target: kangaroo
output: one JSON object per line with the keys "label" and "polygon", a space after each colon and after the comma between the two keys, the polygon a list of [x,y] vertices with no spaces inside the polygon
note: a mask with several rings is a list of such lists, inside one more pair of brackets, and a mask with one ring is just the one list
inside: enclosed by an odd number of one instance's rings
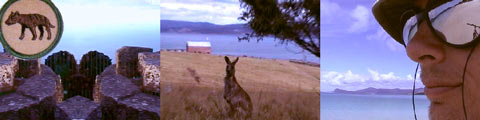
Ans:
{"label": "kangaroo", "polygon": [[51,38],[51,32],[50,28],[56,28],[50,22],[48,18],[42,15],[38,14],[21,14],[17,11],[15,12],[11,12],[11,13],[8,18],[5,22],[5,24],[9,25],[9,26],[17,23],[21,24],[22,28],[21,30],[21,34],[19,38],[21,40],[23,40],[24,36],[25,29],[27,28],[31,31],[33,36],[31,40],[35,40],[37,38],[36,29],[37,25],[40,31],[40,35],[39,40],[42,40],[44,31],[43,27],[45,27],[46,31],[47,31],[48,35],[47,39],[50,40]]}
{"label": "kangaroo", "polygon": [[235,61],[231,62],[230,62],[229,58],[225,56],[225,60],[227,64],[226,71],[226,76],[224,79],[224,85],[225,83],[224,92],[224,98],[227,102],[230,108],[228,113],[229,117],[232,117],[244,119],[249,119],[251,116],[252,109],[252,105],[250,97],[246,91],[240,86],[236,79],[235,74],[235,65],[238,61],[238,56]]}

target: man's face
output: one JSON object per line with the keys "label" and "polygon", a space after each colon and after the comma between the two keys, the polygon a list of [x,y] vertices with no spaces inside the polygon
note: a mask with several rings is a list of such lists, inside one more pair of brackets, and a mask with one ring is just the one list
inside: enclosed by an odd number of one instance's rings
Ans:
{"label": "man's face", "polygon": [[428,98],[431,102],[429,114],[431,120],[450,120],[465,119],[464,114],[462,100],[462,84],[466,88],[464,88],[465,103],[468,119],[473,120],[480,119],[480,92],[480,79],[480,50],[474,50],[467,66],[465,74],[465,78],[464,85],[462,82],[463,73],[467,58],[472,49],[473,48],[455,48],[448,46],[439,40],[433,33],[426,22],[422,22],[418,27],[418,31],[408,44],[406,49],[409,58],[421,64],[421,77],[422,81],[425,86],[425,92]]}

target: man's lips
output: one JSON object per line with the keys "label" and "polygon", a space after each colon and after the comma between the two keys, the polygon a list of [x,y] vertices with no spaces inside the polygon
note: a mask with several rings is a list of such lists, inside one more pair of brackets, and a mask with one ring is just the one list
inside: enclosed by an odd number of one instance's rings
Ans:
{"label": "man's lips", "polygon": [[445,99],[447,97],[452,97],[448,94],[454,94],[453,91],[457,90],[461,90],[461,83],[460,85],[448,86],[440,86],[428,87],[428,85],[425,89],[425,93],[429,99],[433,101],[434,102],[438,102],[438,100]]}

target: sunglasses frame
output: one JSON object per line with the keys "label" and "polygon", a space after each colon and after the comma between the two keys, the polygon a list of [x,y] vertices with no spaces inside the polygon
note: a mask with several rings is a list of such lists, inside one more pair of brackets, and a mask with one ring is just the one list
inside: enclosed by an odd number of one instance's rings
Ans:
{"label": "sunglasses frame", "polygon": [[[453,44],[448,42],[441,32],[437,30],[434,28],[430,19],[429,12],[434,8],[429,8],[425,9],[417,9],[413,11],[417,11],[415,15],[417,22],[415,26],[413,27],[417,27],[417,32],[418,32],[419,26],[421,23],[425,21],[427,25],[437,39],[441,41],[443,43],[451,47],[458,48],[469,48],[475,46],[478,42],[480,38],[480,35],[471,41],[464,44]],[[405,42],[411,40],[405,40],[405,37],[403,42],[408,44],[410,42]],[[416,34],[418,34],[417,33],[413,33]]]}

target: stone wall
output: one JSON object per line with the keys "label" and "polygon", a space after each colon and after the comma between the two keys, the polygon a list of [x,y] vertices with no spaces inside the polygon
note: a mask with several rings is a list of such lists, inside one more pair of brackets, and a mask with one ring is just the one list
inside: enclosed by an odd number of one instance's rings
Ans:
{"label": "stone wall", "polygon": [[143,81],[142,90],[149,92],[160,93],[160,54],[148,52],[143,52],[138,54],[139,63],[138,70],[140,71],[142,78]]}
{"label": "stone wall", "polygon": [[42,73],[33,76],[25,79],[20,79],[17,81],[22,81],[22,84],[18,84],[17,89],[15,92],[4,95],[0,95],[0,118],[5,119],[30,119],[34,120],[39,119],[54,119],[55,106],[59,98],[56,96],[62,96],[63,91],[58,91],[57,86],[62,83],[58,83],[61,79],[48,67],[42,64],[41,69]]}
{"label": "stone wall", "polygon": [[18,70],[18,63],[16,59],[12,56],[10,54],[4,53],[0,53],[0,95],[3,93],[14,90],[14,80],[15,74]]}
{"label": "stone wall", "polygon": [[98,120],[102,119],[101,112],[99,105],[99,104],[93,102],[87,98],[85,98],[81,96],[76,96],[71,98],[70,98],[63,102],[57,105],[56,111],[55,114],[55,120],[70,120],[75,119],[94,120]]}
{"label": "stone wall", "polygon": [[111,66],[107,67],[104,72],[97,76],[96,83],[94,91],[94,101],[101,104],[100,105],[102,113],[102,119],[147,119],[156,120],[160,119],[160,97],[148,94],[142,93],[139,87],[132,83],[132,79],[115,73],[116,64]]}
{"label": "stone wall", "polygon": [[[65,51],[60,52],[48,57],[45,62],[50,66],[41,65],[38,59],[32,60],[18,60],[7,54],[0,54],[0,120],[3,119],[57,119],[61,120],[74,119],[142,119],[160,120],[160,96],[155,94],[149,94],[144,91],[160,93],[160,52],[152,53],[152,48],[128,47],[121,47],[117,52],[117,64],[113,64],[107,67],[102,68],[103,72],[92,74],[96,75],[93,90],[93,101],[81,96],[75,96],[65,100],[64,96],[64,91],[65,87],[70,88],[87,89],[91,87],[81,86],[88,77],[79,74],[77,68],[81,68],[76,65],[75,60],[72,55]],[[83,71],[92,70],[87,65]],[[8,90],[9,92],[2,92],[1,90]],[[89,61],[98,61],[96,58]]]}
{"label": "stone wall", "polygon": [[116,73],[124,76],[130,78],[134,77],[138,77],[141,75],[139,71],[137,70],[138,66],[138,53],[143,52],[151,52],[154,50],[150,48],[136,47],[125,46],[117,50],[116,55]]}

